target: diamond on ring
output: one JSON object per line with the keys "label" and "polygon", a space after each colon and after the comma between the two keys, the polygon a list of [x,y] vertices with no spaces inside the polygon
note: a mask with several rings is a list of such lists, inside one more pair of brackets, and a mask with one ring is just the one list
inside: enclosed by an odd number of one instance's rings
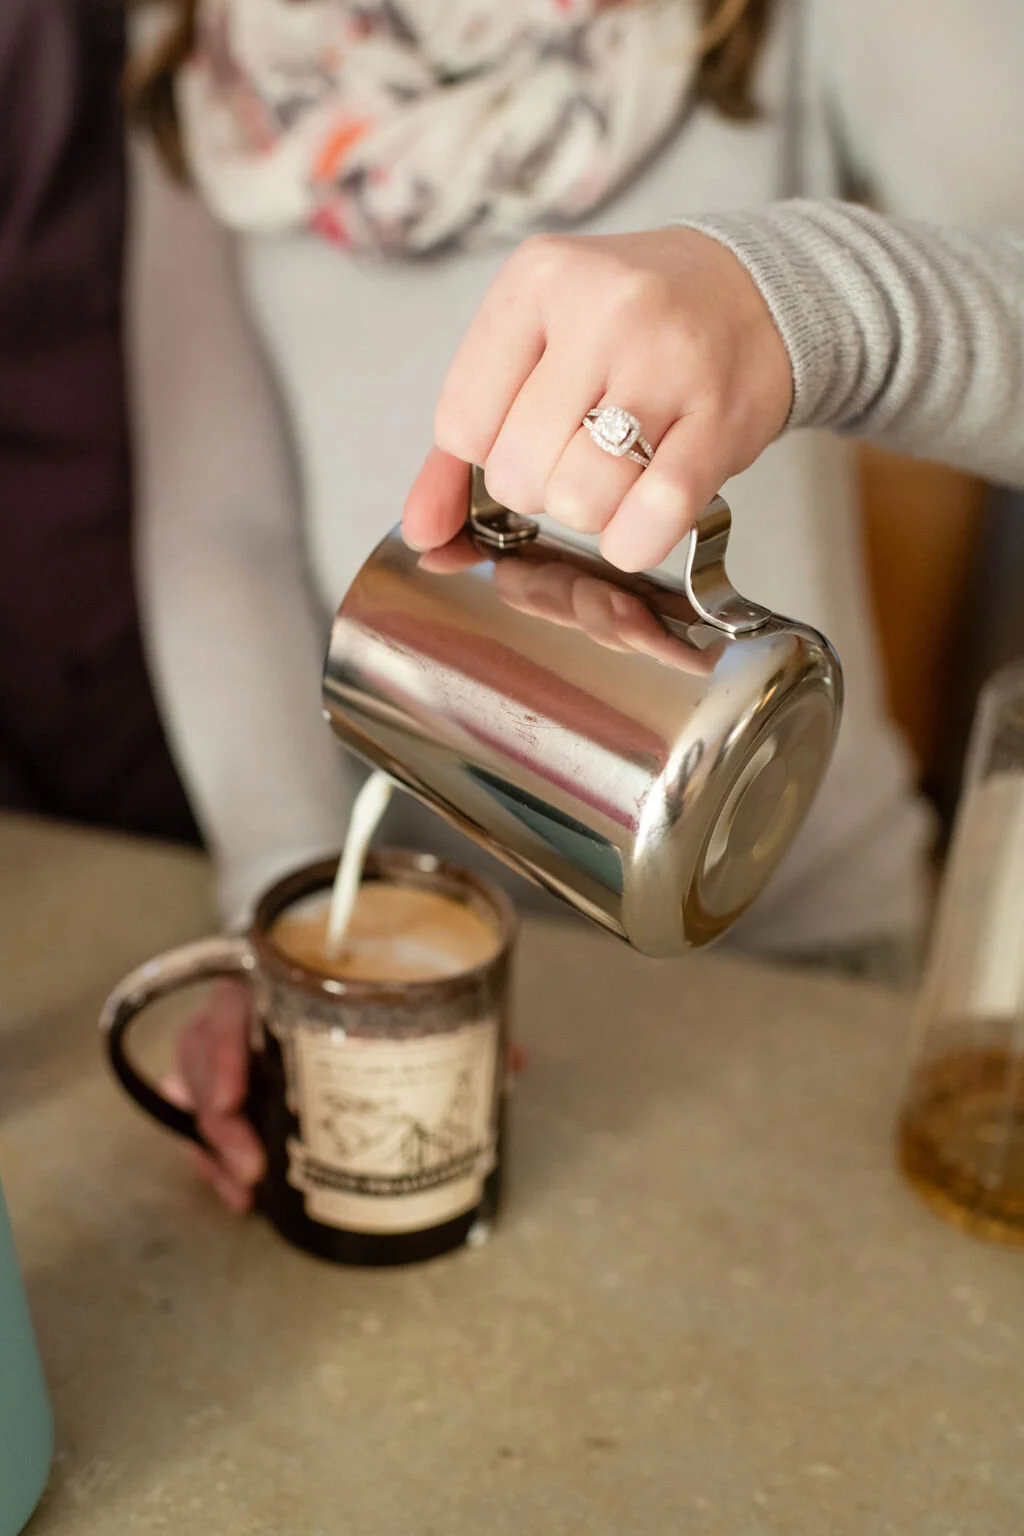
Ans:
{"label": "diamond on ring", "polygon": [[641,424],[635,416],[620,407],[611,406],[588,411],[582,423],[597,446],[605,452],[617,457],[627,457],[646,468],[653,458],[651,446],[641,434]]}

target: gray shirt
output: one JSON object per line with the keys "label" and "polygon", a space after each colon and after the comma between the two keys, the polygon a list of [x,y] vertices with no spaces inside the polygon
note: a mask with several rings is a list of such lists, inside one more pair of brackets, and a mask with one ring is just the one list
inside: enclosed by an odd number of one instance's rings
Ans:
{"label": "gray shirt", "polygon": [[726,245],[746,267],[764,298],[786,343],[793,369],[794,397],[788,426],[830,427],[872,439],[898,451],[940,459],[996,480],[1024,485],[1024,236],[953,231],[910,220],[884,218],[860,206],[832,201],[794,200],[756,212],[684,221]]}

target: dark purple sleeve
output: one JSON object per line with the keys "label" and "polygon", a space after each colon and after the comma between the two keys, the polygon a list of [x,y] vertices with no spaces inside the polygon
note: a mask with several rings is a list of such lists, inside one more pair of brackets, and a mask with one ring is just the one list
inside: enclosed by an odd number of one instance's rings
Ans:
{"label": "dark purple sleeve", "polygon": [[125,175],[119,89],[124,33],[118,6],[104,0],[4,0],[0,4],[0,803],[155,833],[190,836],[194,827],[165,745],[144,665],[133,590],[130,541],[130,476],[121,329]]}

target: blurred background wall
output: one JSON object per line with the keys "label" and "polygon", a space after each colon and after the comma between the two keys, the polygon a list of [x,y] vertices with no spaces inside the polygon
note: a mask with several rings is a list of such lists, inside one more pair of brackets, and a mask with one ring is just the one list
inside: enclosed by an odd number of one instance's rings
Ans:
{"label": "blurred background wall", "polygon": [[955,809],[968,734],[979,689],[997,667],[1024,654],[1024,494],[988,485],[946,468],[898,457],[865,445],[860,451],[862,516],[870,579],[883,651],[891,711],[913,749],[923,787],[938,808],[945,838]]}

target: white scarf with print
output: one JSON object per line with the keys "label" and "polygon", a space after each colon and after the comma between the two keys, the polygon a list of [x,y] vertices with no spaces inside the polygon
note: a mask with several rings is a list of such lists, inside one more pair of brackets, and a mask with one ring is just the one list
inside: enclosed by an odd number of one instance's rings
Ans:
{"label": "white scarf with print", "polygon": [[368,0],[200,0],[197,47],[176,81],[186,156],[198,187],[217,216],[232,229],[269,232],[309,228],[353,250],[389,255],[422,255],[442,248],[520,238],[539,224],[573,220],[609,197],[658,147],[684,115],[696,66],[699,27],[693,0]]}

